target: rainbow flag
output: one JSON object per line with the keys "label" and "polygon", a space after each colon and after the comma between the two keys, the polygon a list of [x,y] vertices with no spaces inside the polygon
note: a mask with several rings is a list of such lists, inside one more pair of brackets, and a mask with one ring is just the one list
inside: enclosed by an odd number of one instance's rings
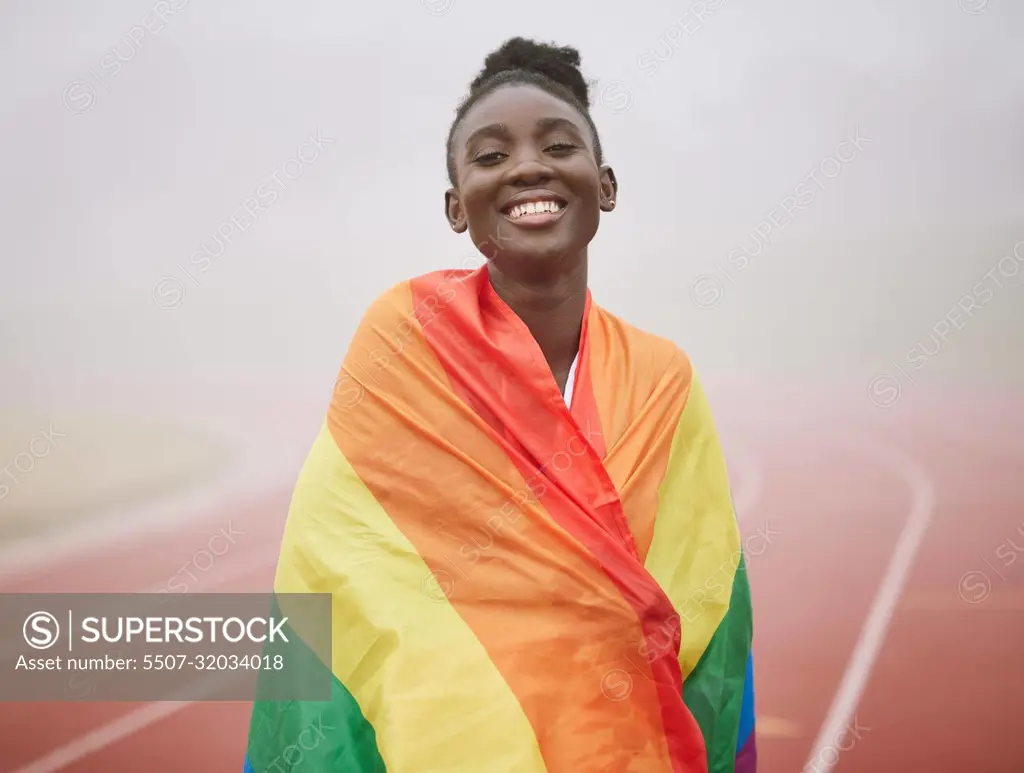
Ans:
{"label": "rainbow flag", "polygon": [[371,304],[350,344],[323,424],[298,479],[286,524],[274,592],[332,594],[332,701],[255,702],[244,769],[248,773],[279,771],[433,773],[669,773],[751,773],[755,768],[751,594],[723,456],[704,392],[686,356],[671,342],[638,330],[596,305],[588,295],[573,398],[568,408],[529,329],[493,291],[486,268],[431,273],[396,285]]}

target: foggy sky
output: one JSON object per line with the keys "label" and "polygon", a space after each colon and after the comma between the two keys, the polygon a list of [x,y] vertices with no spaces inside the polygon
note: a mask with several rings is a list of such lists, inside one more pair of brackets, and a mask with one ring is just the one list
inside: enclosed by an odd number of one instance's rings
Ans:
{"label": "foggy sky", "polygon": [[[4,410],[71,405],[163,405],[167,410],[214,411],[231,395],[266,404],[325,399],[355,325],[369,301],[395,282],[435,268],[461,265],[476,253],[467,236],[452,235],[443,217],[444,139],[455,107],[488,52],[515,33],[576,46],[594,86],[594,116],[621,186],[617,205],[591,246],[591,284],[596,301],[635,324],[677,341],[703,370],[864,383],[890,359],[904,357],[1024,236],[1024,69],[1018,60],[1024,7],[1010,0],[951,0],[892,3],[731,0],[692,4],[659,1],[490,4],[451,0],[372,3],[168,2],[176,11],[157,24],[156,2],[39,3],[5,3],[0,35],[5,101],[0,115],[5,184],[0,190],[5,245],[0,302]],[[1024,383],[1024,270],[948,336],[927,377],[991,383]],[[288,188],[193,281],[186,276],[190,257],[275,173]],[[753,251],[769,217],[847,139],[858,136],[862,147],[830,178],[818,171],[816,196],[738,270],[735,250]],[[330,138],[294,180],[280,172],[310,137]],[[696,304],[690,290],[701,275],[717,276],[722,300],[710,309]],[[153,289],[168,276],[186,291],[180,306],[160,309]]]}

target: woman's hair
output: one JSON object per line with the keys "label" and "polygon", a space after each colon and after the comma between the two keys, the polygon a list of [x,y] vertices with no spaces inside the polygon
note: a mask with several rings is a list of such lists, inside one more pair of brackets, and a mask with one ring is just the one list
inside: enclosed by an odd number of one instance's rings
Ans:
{"label": "woman's hair", "polygon": [[602,164],[602,150],[597,130],[589,111],[590,103],[590,89],[580,70],[581,57],[577,49],[540,43],[520,37],[513,37],[486,57],[483,68],[470,85],[469,94],[459,105],[448,135],[446,155],[449,179],[454,185],[455,177],[455,165],[452,145],[455,132],[466,114],[479,100],[503,86],[523,84],[536,86],[575,108],[587,121],[593,136],[597,163]]}

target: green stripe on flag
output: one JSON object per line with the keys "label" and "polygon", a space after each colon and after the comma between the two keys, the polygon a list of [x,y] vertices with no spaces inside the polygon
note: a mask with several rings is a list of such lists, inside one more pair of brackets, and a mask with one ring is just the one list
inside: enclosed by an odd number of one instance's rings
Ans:
{"label": "green stripe on flag", "polygon": [[[378,748],[374,729],[364,716],[355,699],[290,623],[285,623],[281,628],[288,640],[265,644],[262,659],[272,664],[277,656],[289,664],[287,670],[264,669],[259,675],[251,715],[247,753],[248,763],[254,773],[323,773],[327,771],[344,771],[348,773],[382,773],[387,770]],[[279,597],[275,592],[272,602],[272,617],[283,617]],[[308,629],[315,632],[316,624],[307,614],[302,621]],[[289,603],[289,611],[303,615],[299,601]],[[324,695],[324,700],[298,700],[297,696],[317,696]],[[326,658],[331,649],[320,642]]]}
{"label": "green stripe on flag", "polygon": [[327,771],[344,771],[348,773],[384,773],[386,767],[377,748],[375,732],[348,691],[336,679],[332,701],[323,702],[293,701],[289,702],[261,701],[254,703],[250,729],[247,756],[254,773],[323,773]]}
{"label": "green stripe on flag", "polygon": [[752,605],[744,555],[741,554],[733,584],[729,608],[698,664],[683,685],[683,699],[701,728],[708,754],[708,773],[733,773],[745,682],[747,662],[752,640]]}

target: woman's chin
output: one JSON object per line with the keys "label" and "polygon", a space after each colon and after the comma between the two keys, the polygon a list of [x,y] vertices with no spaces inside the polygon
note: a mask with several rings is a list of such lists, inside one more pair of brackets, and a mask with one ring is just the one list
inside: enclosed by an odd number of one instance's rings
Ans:
{"label": "woman's chin", "polygon": [[586,250],[574,245],[554,243],[547,245],[505,245],[506,249],[492,261],[499,270],[508,275],[542,274],[549,271],[561,274],[572,264],[580,261]]}

